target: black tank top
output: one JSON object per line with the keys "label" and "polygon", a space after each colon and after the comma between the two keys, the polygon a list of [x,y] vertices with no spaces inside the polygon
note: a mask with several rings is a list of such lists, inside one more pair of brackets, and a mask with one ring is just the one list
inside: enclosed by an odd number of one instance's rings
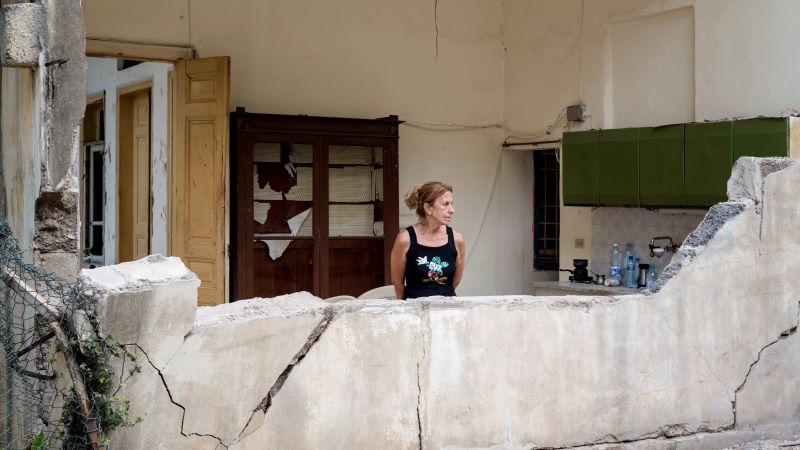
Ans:
{"label": "black tank top", "polygon": [[456,259],[458,255],[453,234],[452,228],[446,227],[448,240],[445,245],[434,247],[419,245],[413,226],[408,226],[407,230],[410,238],[410,246],[406,254],[405,280],[404,299],[432,296],[456,296],[453,284],[453,280],[456,269]]}

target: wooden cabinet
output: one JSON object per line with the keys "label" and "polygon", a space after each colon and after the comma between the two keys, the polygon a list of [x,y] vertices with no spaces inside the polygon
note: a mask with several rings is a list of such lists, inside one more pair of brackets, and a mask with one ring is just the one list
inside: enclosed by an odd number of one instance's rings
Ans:
{"label": "wooden cabinet", "polygon": [[592,131],[572,132],[564,133],[562,151],[563,176],[562,180],[563,190],[563,201],[565,205],[572,205],[593,206],[598,204],[598,153],[599,131],[591,130]]}
{"label": "wooden cabinet", "polygon": [[397,145],[399,120],[394,116],[376,120],[254,114],[237,110],[231,117],[231,138],[234,155],[231,174],[232,186],[232,299],[275,296],[300,291],[308,291],[322,298],[338,295],[358,295],[370,289],[390,283],[389,256],[398,227]]}
{"label": "wooden cabinet", "polygon": [[727,199],[726,190],[733,163],[741,156],[771,157],[785,157],[789,155],[789,120],[785,118],[759,118],[731,121],[681,124],[658,127],[584,131],[564,133],[562,149],[564,204],[578,206],[707,207]]}
{"label": "wooden cabinet", "polygon": [[788,118],[753,118],[755,119],[740,120],[733,122],[732,132],[733,136],[733,163],[741,156],[771,157],[780,156],[787,156],[789,152],[789,123]]}
{"label": "wooden cabinet", "polygon": [[712,123],[692,123],[686,125],[685,134],[685,206],[709,206],[727,200],[726,189],[732,165],[732,143],[731,138],[732,122],[716,122]]}
{"label": "wooden cabinet", "polygon": [[684,206],[684,124],[639,129],[639,183],[640,205],[645,206]]}
{"label": "wooden cabinet", "polygon": [[605,206],[639,205],[638,186],[638,128],[633,128],[623,129],[601,130],[599,134],[599,204]]}

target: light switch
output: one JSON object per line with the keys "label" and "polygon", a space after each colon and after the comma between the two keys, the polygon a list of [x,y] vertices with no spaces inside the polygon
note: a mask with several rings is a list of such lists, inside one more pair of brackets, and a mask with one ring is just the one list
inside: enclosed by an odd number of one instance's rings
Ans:
{"label": "light switch", "polygon": [[575,241],[575,248],[582,249],[584,248],[584,239],[580,238],[576,238]]}

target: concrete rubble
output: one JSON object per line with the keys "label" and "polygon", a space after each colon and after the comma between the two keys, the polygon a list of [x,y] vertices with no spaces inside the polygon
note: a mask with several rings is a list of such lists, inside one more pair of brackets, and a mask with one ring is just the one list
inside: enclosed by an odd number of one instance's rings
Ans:
{"label": "concrete rubble", "polygon": [[724,448],[752,441],[797,442],[800,435],[800,348],[797,335],[800,308],[793,265],[800,248],[800,200],[794,192],[800,183],[800,163],[742,158],[733,170],[730,201],[716,206],[683,245],[653,293],[608,298],[503,296],[408,301],[358,300],[329,304],[304,292],[271,299],[254,299],[212,308],[195,308],[197,280],[173,259],[156,257],[131,264],[81,272],[82,286],[99,296],[105,330],[143,354],[147,366],[124,389],[134,415],[148,414],[142,424],[115,432],[111,439],[118,448],[573,448]]}

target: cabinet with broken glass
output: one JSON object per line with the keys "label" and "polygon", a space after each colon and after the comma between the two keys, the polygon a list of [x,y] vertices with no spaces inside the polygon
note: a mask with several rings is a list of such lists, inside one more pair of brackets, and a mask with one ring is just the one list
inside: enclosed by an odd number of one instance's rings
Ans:
{"label": "cabinet with broken glass", "polygon": [[[397,205],[397,118],[369,120],[245,114],[243,118],[234,113],[232,141],[237,161],[236,186],[234,199],[236,234],[231,237],[235,244],[233,298],[268,297],[305,290],[322,297],[347,294],[355,296],[369,289],[388,283],[388,256],[391,244],[383,237],[390,232],[393,237],[397,230],[397,213],[383,207],[391,195]],[[288,128],[287,133],[275,132],[283,127]],[[255,127],[254,118],[262,119]],[[384,134],[375,136],[375,130]]]}

